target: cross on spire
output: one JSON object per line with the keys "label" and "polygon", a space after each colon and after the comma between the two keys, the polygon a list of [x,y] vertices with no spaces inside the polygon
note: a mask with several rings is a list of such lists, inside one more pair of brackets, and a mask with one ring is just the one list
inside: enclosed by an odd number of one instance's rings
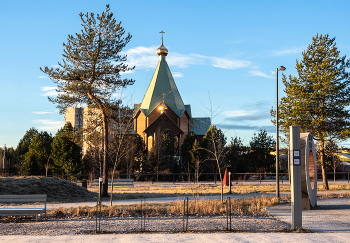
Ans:
{"label": "cross on spire", "polygon": [[162,102],[164,103],[165,96],[169,94],[170,93],[172,92],[170,90],[168,93],[164,93],[164,92],[160,95],[162,95]]}
{"label": "cross on spire", "polygon": [[162,31],[160,32],[158,32],[162,34],[162,39],[161,37],[162,43],[163,46],[163,34],[166,32]]}

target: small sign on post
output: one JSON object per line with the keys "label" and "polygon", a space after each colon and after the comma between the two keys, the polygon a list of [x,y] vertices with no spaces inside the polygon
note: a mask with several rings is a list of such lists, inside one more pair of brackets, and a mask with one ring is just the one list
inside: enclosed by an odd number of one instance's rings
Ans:
{"label": "small sign on post", "polygon": [[293,166],[299,166],[301,165],[300,154],[300,150],[293,150]]}
{"label": "small sign on post", "polygon": [[292,229],[294,230],[302,228],[302,206],[301,183],[301,174],[300,141],[300,126],[291,126],[290,129],[290,165],[291,187],[291,200],[292,222]]}

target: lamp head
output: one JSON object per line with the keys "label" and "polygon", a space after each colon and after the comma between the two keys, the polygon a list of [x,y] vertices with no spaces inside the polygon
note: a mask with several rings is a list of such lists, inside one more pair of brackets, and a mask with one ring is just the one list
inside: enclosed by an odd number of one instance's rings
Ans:
{"label": "lamp head", "polygon": [[281,71],[283,71],[287,69],[283,66],[280,66],[278,70]]}

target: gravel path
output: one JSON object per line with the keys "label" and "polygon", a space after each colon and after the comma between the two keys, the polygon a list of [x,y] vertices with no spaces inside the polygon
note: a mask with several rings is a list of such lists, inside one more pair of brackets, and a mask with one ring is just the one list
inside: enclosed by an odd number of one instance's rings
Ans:
{"label": "gravel path", "polygon": [[[1,228],[0,235],[52,235],[50,236],[67,235],[92,234],[96,231],[96,219],[48,219],[50,220],[36,222],[32,220],[13,222],[1,222]],[[117,218],[107,219],[101,219],[100,224],[100,230],[104,233],[133,233],[142,232],[141,228],[146,232],[169,233],[175,233],[182,232],[184,228],[184,222],[182,217],[171,217],[166,218],[146,218],[144,222],[144,228],[141,227],[141,219],[137,218],[115,219]],[[286,231],[291,228],[289,224],[271,217],[259,217],[244,216],[240,217],[232,217],[231,225],[234,232],[277,232]],[[189,217],[188,224],[188,231],[193,232],[212,233],[225,231],[227,225],[227,221],[226,217],[215,216],[217,217]]]}
{"label": "gravel path", "polygon": [[[9,220],[0,219],[0,235],[5,236],[15,235],[42,236],[53,236],[76,235],[89,234],[93,235],[96,230],[96,219],[81,219],[73,218],[63,219],[51,218],[37,222],[33,219]],[[350,198],[336,198],[332,199],[323,199],[318,201],[318,207],[312,210],[303,212],[303,227],[314,232],[345,232],[350,233],[350,224],[349,220],[350,212]],[[144,222],[144,227],[141,227],[141,218],[103,218],[100,222],[100,230],[104,233],[116,234],[117,233],[137,233],[142,231],[156,233],[174,233],[183,232],[184,226],[183,217],[173,217],[159,218],[156,217],[152,218],[146,218]],[[232,221],[231,228],[233,232],[252,232],[256,233],[267,232],[286,232],[291,228],[290,221],[291,217],[290,204],[282,204],[271,207],[268,211],[275,217],[232,216]],[[210,216],[205,217],[189,217],[188,226],[188,232],[205,233],[226,232],[227,225],[227,221],[226,217],[220,216]],[[52,208],[57,208],[60,204],[51,204]],[[72,207],[71,203],[66,205],[66,207]],[[120,203],[124,205],[125,201]]]}

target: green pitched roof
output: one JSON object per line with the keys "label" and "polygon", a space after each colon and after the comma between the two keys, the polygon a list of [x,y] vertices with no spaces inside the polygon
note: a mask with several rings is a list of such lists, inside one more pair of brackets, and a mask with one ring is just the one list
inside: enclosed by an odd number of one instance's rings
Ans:
{"label": "green pitched roof", "polygon": [[190,117],[191,118],[192,118],[191,107],[188,103],[186,106],[185,104],[185,108]]}
{"label": "green pitched roof", "polygon": [[204,136],[209,128],[211,124],[211,118],[209,117],[203,117],[199,118],[192,118],[190,122],[190,131],[192,131],[197,135],[199,135]]}
{"label": "green pitched roof", "polygon": [[164,97],[164,103],[169,107],[180,117],[185,110],[185,106],[176,85],[164,55],[161,55],[157,66],[151,81],[147,90],[144,97],[140,107],[141,111],[147,116],[163,101],[163,95]]}

